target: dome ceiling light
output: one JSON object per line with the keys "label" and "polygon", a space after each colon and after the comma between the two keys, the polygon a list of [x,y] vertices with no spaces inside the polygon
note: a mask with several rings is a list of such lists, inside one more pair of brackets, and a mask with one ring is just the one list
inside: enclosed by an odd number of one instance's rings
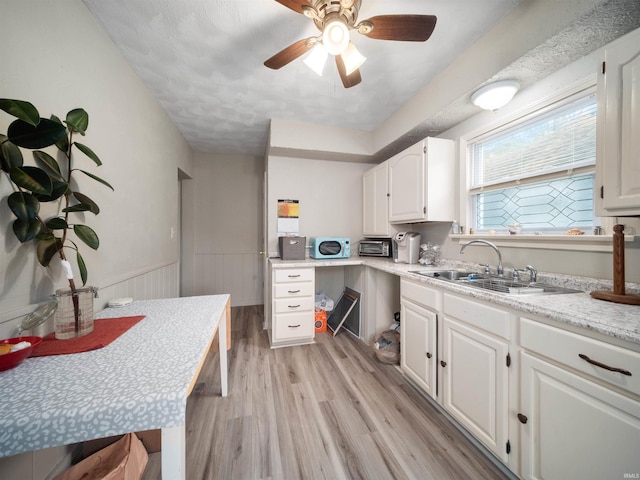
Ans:
{"label": "dome ceiling light", "polygon": [[482,109],[495,111],[510,102],[519,89],[519,83],[514,80],[500,80],[484,86],[474,92],[471,97],[471,102]]}

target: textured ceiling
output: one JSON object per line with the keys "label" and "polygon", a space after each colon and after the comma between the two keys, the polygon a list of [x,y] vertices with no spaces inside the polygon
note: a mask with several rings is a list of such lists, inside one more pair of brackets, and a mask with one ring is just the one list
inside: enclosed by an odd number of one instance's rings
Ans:
{"label": "textured ceiling", "polygon": [[[359,15],[360,21],[375,15],[405,13],[437,15],[438,23],[432,36],[426,43],[379,41],[353,33],[352,41],[368,60],[361,68],[363,83],[345,90],[332,62],[328,62],[323,77],[317,76],[299,59],[277,71],[266,68],[262,63],[281,49],[300,39],[319,34],[312,21],[271,0],[83,0],[194,149],[201,152],[265,155],[270,118],[368,131],[372,131],[523,0],[364,0]],[[526,85],[640,25],[640,0],[608,0],[568,29],[495,76],[516,78]],[[476,113],[465,96],[420,125],[376,156],[394,152],[427,134],[441,131]]]}

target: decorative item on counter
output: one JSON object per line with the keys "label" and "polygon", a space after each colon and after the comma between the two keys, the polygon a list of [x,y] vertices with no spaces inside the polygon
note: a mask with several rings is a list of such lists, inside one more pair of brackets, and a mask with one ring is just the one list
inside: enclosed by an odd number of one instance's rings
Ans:
{"label": "decorative item on counter", "polygon": [[520,224],[514,224],[516,223],[508,225],[508,230],[511,235],[514,235],[519,234],[522,228],[522,225]]}
{"label": "decorative item on counter", "polygon": [[[101,159],[88,147],[76,141],[76,134],[84,136],[89,124],[89,115],[80,107],[67,112],[64,122],[53,114],[49,119],[40,117],[38,110],[29,102],[10,99],[0,99],[0,109],[17,119],[8,126],[6,135],[0,135],[0,166],[11,184],[13,192],[7,196],[7,204],[15,218],[12,222],[12,230],[19,241],[24,243],[34,240],[38,262],[46,268],[57,255],[68,282],[73,314],[73,332],[64,331],[63,338],[69,338],[86,334],[92,330],[93,314],[93,303],[84,309],[92,308],[90,318],[85,322],[81,317],[78,291],[71,266],[67,259],[67,248],[74,251],[83,287],[86,283],[88,274],[85,262],[78,248],[80,241],[95,251],[99,246],[99,238],[93,229],[77,221],[73,221],[69,214],[90,212],[96,216],[101,210],[91,198],[77,190],[79,184],[71,175],[80,173],[112,190],[110,183],[75,165],[75,155],[80,153],[98,166],[102,165]],[[41,205],[44,201],[58,206],[57,214],[48,218],[42,218]],[[32,150],[37,166],[24,165],[22,149]],[[58,159],[41,149],[54,146],[58,149]],[[71,232],[78,238],[74,241],[70,237]],[[56,311],[56,327],[58,323],[57,316],[61,309]]]}
{"label": "decorative item on counter", "polygon": [[563,235],[584,235],[585,232],[577,228],[572,228],[563,233]]}
{"label": "decorative item on counter", "polygon": [[419,263],[425,265],[436,265],[438,262],[441,254],[439,245],[433,245],[430,243],[420,245],[419,259]]}
{"label": "decorative item on counter", "polygon": [[42,342],[42,338],[35,336],[23,336],[0,340],[0,372],[14,368],[17,366],[30,356],[36,346]]}
{"label": "decorative item on counter", "polygon": [[640,295],[625,294],[625,270],[624,247],[624,225],[617,224],[613,228],[614,232],[613,237],[613,291],[593,291],[589,294],[594,298],[619,303],[634,305],[640,305]]}
{"label": "decorative item on counter", "polygon": [[454,234],[459,234],[460,232],[460,230],[459,225],[457,220],[454,220],[451,225],[451,233]]}

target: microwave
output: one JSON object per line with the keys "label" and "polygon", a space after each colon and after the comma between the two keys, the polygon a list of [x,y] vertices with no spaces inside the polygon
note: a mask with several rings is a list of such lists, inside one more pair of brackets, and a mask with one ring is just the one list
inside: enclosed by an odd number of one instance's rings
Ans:
{"label": "microwave", "polygon": [[391,238],[365,238],[359,242],[358,252],[359,256],[389,257],[392,257],[392,250],[393,246]]}
{"label": "microwave", "polygon": [[345,258],[350,257],[350,239],[345,237],[311,237],[309,241],[309,257],[316,259]]}

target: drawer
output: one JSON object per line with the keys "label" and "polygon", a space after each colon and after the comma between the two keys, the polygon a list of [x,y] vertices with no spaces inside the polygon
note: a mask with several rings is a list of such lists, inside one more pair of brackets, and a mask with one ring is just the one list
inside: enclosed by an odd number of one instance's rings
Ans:
{"label": "drawer", "polygon": [[312,281],[314,278],[314,268],[299,268],[295,269],[274,269],[274,283],[291,282],[297,282]]}
{"label": "drawer", "polygon": [[279,341],[300,338],[313,338],[315,330],[314,323],[314,317],[313,312],[301,312],[298,313],[274,315],[273,336],[273,341]]}
{"label": "drawer", "polygon": [[406,298],[417,304],[425,306],[432,309],[439,310],[441,303],[441,292],[422,283],[401,279],[401,297]]}
{"label": "drawer", "polygon": [[274,313],[285,313],[301,311],[315,312],[315,301],[314,297],[293,297],[291,298],[286,298],[274,300],[273,304],[274,306]]}
{"label": "drawer", "polygon": [[[558,328],[527,318],[521,318],[521,343],[522,347],[564,365],[638,395],[640,395],[640,353]],[[608,370],[604,366],[621,369],[631,374],[630,376],[622,373]],[[590,360],[603,366],[597,366],[579,355],[585,356]]]}
{"label": "drawer", "polygon": [[445,315],[449,315],[481,329],[507,339],[511,337],[511,317],[509,312],[495,308],[475,300],[470,300],[466,298],[445,293],[443,297],[444,311]]}
{"label": "drawer", "polygon": [[273,285],[274,294],[274,298],[286,298],[306,296],[313,297],[315,295],[313,283],[311,282],[299,283],[277,283]]}

